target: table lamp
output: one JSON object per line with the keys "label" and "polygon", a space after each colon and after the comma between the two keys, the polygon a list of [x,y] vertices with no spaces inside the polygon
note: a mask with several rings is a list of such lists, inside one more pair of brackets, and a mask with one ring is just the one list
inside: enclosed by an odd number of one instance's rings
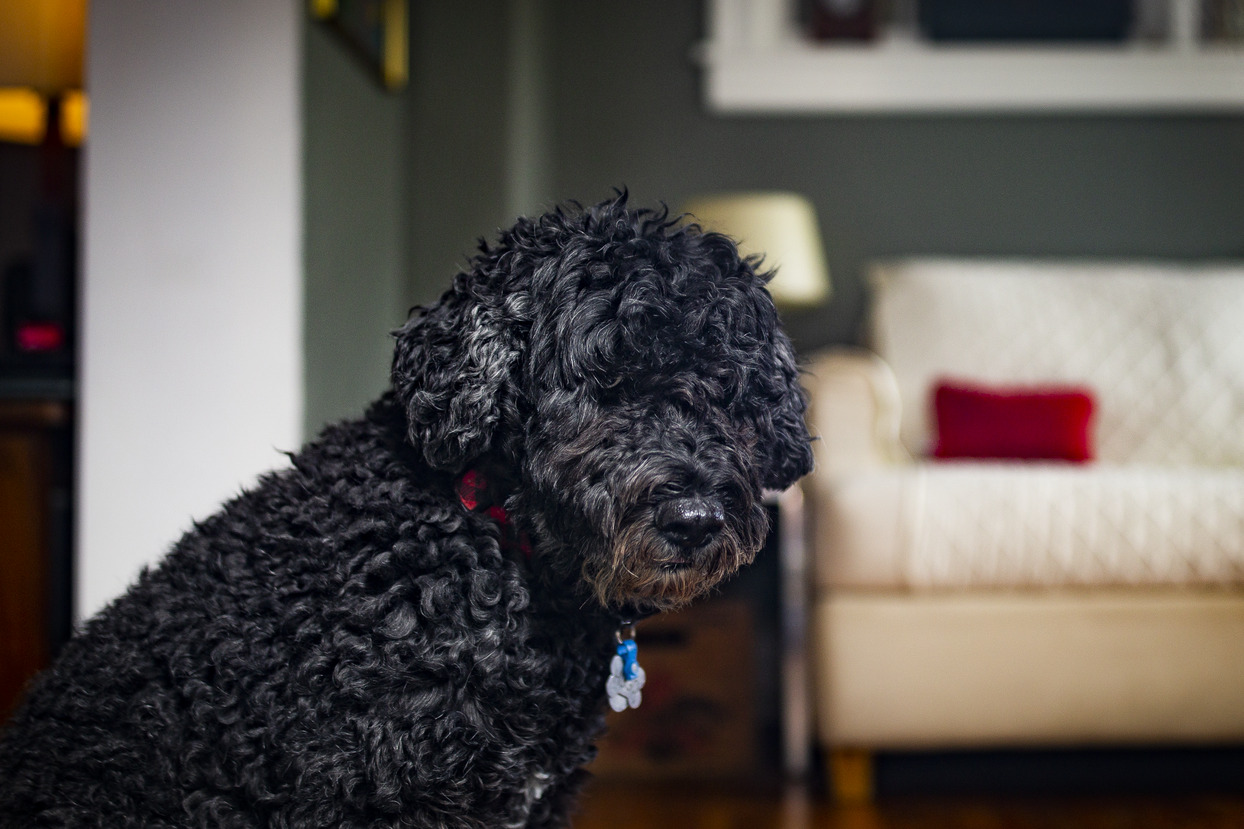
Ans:
{"label": "table lamp", "polygon": [[86,14],[86,0],[21,0],[0,3],[0,130],[8,140],[38,143],[52,130],[57,131],[52,140],[59,140],[63,118],[70,143],[79,143],[84,107],[82,88]]}
{"label": "table lamp", "polygon": [[765,269],[776,269],[776,274],[767,287],[775,303],[784,308],[808,307],[818,305],[828,300],[831,294],[831,284],[814,207],[809,200],[798,194],[782,192],[743,192],[695,197],[681,207],[704,229],[722,233],[735,239],[742,256],[763,255]]}
{"label": "table lamp", "polygon": [[74,161],[66,149],[62,115],[66,100],[81,100],[87,0],[17,0],[0,4],[0,138],[39,144],[40,181],[35,203],[33,249],[27,261],[0,263],[7,302],[4,345],[33,360],[51,356],[63,361],[71,356],[76,235],[76,194],[71,183]]}

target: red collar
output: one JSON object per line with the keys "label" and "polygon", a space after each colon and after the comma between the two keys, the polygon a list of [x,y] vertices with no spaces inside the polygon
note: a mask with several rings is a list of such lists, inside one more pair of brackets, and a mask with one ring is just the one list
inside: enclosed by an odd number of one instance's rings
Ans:
{"label": "red collar", "polygon": [[472,469],[464,473],[457,486],[457,495],[462,505],[469,511],[482,511],[500,526],[503,550],[518,550],[530,561],[532,554],[530,539],[525,532],[516,531],[511,523],[507,510],[500,504],[491,502],[486,478],[480,471]]}

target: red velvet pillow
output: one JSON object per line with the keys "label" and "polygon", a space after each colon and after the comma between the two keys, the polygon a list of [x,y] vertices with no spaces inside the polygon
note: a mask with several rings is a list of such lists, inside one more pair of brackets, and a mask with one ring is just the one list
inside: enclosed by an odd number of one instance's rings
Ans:
{"label": "red velvet pillow", "polygon": [[934,457],[945,459],[952,458],[1087,461],[1093,457],[1091,428],[1095,404],[1091,390],[1070,386],[1002,387],[994,388],[955,381],[941,381],[935,386],[933,398],[937,429]]}

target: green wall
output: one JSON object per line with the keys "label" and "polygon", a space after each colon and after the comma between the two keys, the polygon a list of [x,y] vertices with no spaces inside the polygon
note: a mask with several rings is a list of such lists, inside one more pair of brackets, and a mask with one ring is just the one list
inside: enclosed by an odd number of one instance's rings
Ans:
{"label": "green wall", "polygon": [[410,275],[411,301],[422,303],[435,299],[473,251],[477,237],[488,236],[509,217],[504,215],[506,168],[506,99],[505,92],[506,40],[504,0],[477,0],[467,3],[444,0],[412,2],[412,82],[408,97],[410,154],[406,174],[410,189],[408,238],[412,255]]}
{"label": "green wall", "polygon": [[358,415],[364,406],[387,387],[392,344],[389,333],[405,319],[406,286],[406,182],[403,175],[407,153],[405,96],[385,92],[324,26],[308,19],[304,32],[304,195],[305,268],[304,299],[305,384],[304,435],[311,438],[326,423]]}
{"label": "green wall", "polygon": [[548,31],[546,0],[422,0],[412,3],[412,83],[408,96],[411,151],[408,160],[409,204],[410,300],[419,303],[435,300],[474,251],[480,238],[494,239],[498,228],[509,226],[518,216],[539,212],[559,197],[548,189],[549,142],[545,100],[550,90],[545,68]]}

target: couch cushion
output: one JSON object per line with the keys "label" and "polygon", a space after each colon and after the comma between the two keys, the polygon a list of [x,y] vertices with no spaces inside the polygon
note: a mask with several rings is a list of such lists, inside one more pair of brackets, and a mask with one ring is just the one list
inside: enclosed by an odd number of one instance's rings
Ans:
{"label": "couch cushion", "polygon": [[940,459],[988,459],[1089,461],[1093,456],[1091,423],[1095,404],[1090,390],[1067,387],[1036,386],[1014,387],[985,387],[978,384],[939,380],[933,391],[936,434],[933,456]]}
{"label": "couch cushion", "polygon": [[937,378],[948,376],[998,384],[1074,383],[1092,389],[1099,404],[1096,439],[1097,457],[1104,461],[1162,464],[1244,465],[1244,271],[1244,267],[1180,267],[1145,264],[1118,265],[957,260],[914,260],[880,266],[874,272],[873,346],[895,371],[903,403],[902,439],[909,451],[921,456],[930,448],[930,389]]}
{"label": "couch cushion", "polygon": [[923,463],[838,478],[821,489],[815,506],[818,584],[823,588],[932,589],[1152,585],[1244,585],[1244,470],[963,462],[951,464]]}

